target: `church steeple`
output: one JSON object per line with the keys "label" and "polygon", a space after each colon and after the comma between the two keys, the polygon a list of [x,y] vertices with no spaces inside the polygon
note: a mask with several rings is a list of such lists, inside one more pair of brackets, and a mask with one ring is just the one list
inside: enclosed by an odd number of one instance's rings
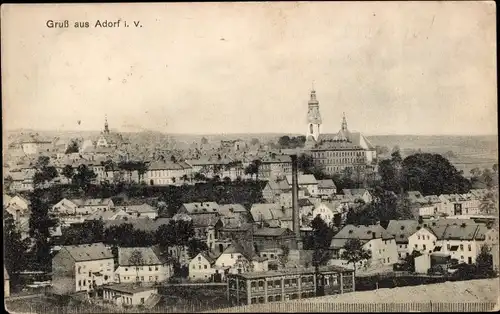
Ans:
{"label": "church steeple", "polygon": [[346,119],[345,112],[343,114],[342,127],[341,127],[343,131],[347,131],[347,123]]}
{"label": "church steeple", "polygon": [[107,119],[107,115],[105,115],[105,120],[104,129],[104,133],[109,134],[109,127]]}
{"label": "church steeple", "polygon": [[308,101],[307,124],[306,140],[311,140],[315,142],[318,141],[320,132],[320,126],[322,122],[321,116],[319,110],[319,103],[316,97],[316,92],[314,88],[314,83],[312,89],[310,93],[310,100]]}
{"label": "church steeple", "polygon": [[347,127],[347,123],[345,113],[343,113],[343,116],[341,128],[337,134],[334,138],[334,141],[345,142],[350,142],[351,140],[351,135]]}

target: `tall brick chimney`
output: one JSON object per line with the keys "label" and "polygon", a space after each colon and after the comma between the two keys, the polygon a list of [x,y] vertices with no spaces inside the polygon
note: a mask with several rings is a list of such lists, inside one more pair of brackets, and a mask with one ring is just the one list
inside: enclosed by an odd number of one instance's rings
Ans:
{"label": "tall brick chimney", "polygon": [[292,165],[292,211],[293,231],[295,235],[296,241],[297,249],[302,249],[302,244],[300,232],[300,221],[299,223],[300,217],[299,213],[298,194],[298,170],[297,155],[291,155]]}

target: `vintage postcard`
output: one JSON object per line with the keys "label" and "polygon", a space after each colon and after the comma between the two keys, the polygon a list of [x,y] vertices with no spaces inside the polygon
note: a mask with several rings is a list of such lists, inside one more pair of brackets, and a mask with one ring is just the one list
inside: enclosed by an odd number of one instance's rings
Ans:
{"label": "vintage postcard", "polygon": [[499,233],[496,26],[496,5],[492,1],[347,2],[246,2],[110,4],[4,4],[1,8],[1,45],[3,172],[4,306],[11,313],[335,312],[498,311],[499,291]]}

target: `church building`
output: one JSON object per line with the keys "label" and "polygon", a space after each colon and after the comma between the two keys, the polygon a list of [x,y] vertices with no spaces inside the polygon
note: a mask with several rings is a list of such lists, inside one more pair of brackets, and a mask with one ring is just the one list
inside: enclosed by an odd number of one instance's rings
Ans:
{"label": "church building", "polygon": [[105,118],[104,131],[102,132],[96,142],[96,147],[99,148],[114,148],[114,149],[118,148],[122,145],[128,144],[128,143],[120,134],[116,133],[111,133],[109,129],[108,121],[106,116]]}
{"label": "church building", "polygon": [[354,170],[363,170],[374,163],[376,158],[376,152],[374,147],[365,136],[358,132],[352,132],[348,129],[345,115],[344,113],[340,131],[335,134],[320,134],[320,128],[322,121],[319,109],[319,103],[317,99],[315,90],[312,90],[308,104],[306,141],[305,150],[312,155],[314,162],[323,168],[324,172],[328,174],[340,173],[347,168]]}

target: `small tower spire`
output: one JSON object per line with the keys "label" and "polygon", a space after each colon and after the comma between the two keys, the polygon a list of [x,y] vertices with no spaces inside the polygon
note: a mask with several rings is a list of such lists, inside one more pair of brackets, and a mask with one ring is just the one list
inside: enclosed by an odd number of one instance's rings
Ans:
{"label": "small tower spire", "polygon": [[109,127],[107,119],[107,115],[105,115],[105,119],[104,130],[105,133],[109,133]]}
{"label": "small tower spire", "polygon": [[346,119],[345,112],[343,112],[342,128],[343,131],[347,131],[347,123]]}

